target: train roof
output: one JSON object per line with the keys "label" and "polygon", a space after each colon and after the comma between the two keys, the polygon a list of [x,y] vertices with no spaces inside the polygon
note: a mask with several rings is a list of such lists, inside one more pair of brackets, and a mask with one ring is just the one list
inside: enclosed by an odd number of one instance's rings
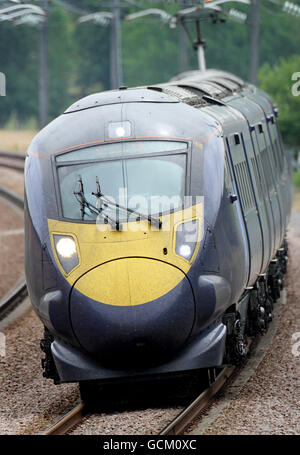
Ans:
{"label": "train roof", "polygon": [[180,74],[166,83],[131,88],[121,87],[120,89],[96,93],[81,99],[70,106],[65,112],[65,114],[106,105],[124,103],[142,102],[163,103],[173,103],[182,102],[191,105],[197,105],[206,104],[215,100],[215,102],[240,91],[245,88],[247,84],[243,80],[236,76],[226,72],[215,70],[208,70],[204,72],[196,71],[192,71]]}
{"label": "train roof", "polygon": [[[155,137],[160,136],[159,120],[164,123],[167,117],[170,121],[168,137],[174,137],[174,131],[180,129],[182,138],[188,130],[189,137],[194,134],[191,119],[197,117],[196,121],[198,134],[201,108],[211,105],[226,105],[228,99],[232,96],[242,97],[247,91],[247,84],[239,78],[223,71],[210,70],[205,72],[194,71],[177,76],[167,83],[130,88],[123,87],[119,89],[92,94],[76,102],[67,109],[64,114],[55,119],[48,125],[35,137],[30,146],[31,155],[47,157],[52,156],[54,150],[59,151],[67,150],[76,146],[73,144],[87,144],[87,136],[90,144],[98,142],[100,138],[105,140],[106,136],[107,121],[113,118],[119,120],[120,114],[124,110],[117,107],[129,103],[123,112],[131,112],[132,119],[135,123],[135,136],[142,136],[148,121],[147,131],[151,130],[151,136]],[[155,119],[148,113],[156,111]],[[203,119],[203,129],[206,124],[205,114]],[[147,102],[153,106],[145,109]],[[159,102],[164,106],[160,110]],[[185,118],[185,123],[181,117],[181,113]],[[186,110],[188,106],[195,108]],[[78,114],[73,117],[72,113]]]}
{"label": "train roof", "polygon": [[208,70],[204,71],[197,70],[184,72],[177,75],[173,77],[170,81],[174,82],[180,81],[184,79],[189,80],[194,80],[198,81],[211,80],[225,79],[233,82],[241,86],[247,85],[242,79],[237,76],[227,72],[219,70],[213,69]]}

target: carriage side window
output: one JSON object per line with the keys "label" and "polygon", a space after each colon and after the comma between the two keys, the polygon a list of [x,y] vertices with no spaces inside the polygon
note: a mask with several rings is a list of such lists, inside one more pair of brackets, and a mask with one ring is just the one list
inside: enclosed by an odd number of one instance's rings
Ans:
{"label": "carriage side window", "polygon": [[271,135],[273,134],[269,134],[268,139],[269,137],[270,142],[268,146],[268,150],[270,159],[272,163],[274,174],[275,179],[279,179],[278,178],[280,174],[280,167],[277,152],[275,145],[275,138]]}
{"label": "carriage side window", "polygon": [[239,163],[235,164],[235,171],[241,197],[241,201],[245,212],[249,212],[255,206],[255,202],[252,190],[246,162],[244,161]]}
{"label": "carriage side window", "polygon": [[225,180],[226,188],[231,189],[232,185],[231,184],[232,180],[232,176],[229,162],[227,153],[227,149],[225,152]]}
{"label": "carriage side window", "polygon": [[256,183],[257,191],[258,189],[258,194],[260,201],[262,198],[262,191],[261,182],[255,157],[251,157],[251,161],[254,177]]}
{"label": "carriage side window", "polygon": [[274,179],[276,182],[276,180],[278,173],[278,169],[276,161],[275,154],[272,149],[271,145],[268,145],[266,151],[267,149],[267,160],[269,167],[272,182],[272,186],[274,186]]}
{"label": "carriage side window", "polygon": [[274,146],[274,148],[275,154],[277,158],[279,173],[279,175],[281,175],[283,170],[283,161],[282,156],[280,151],[278,141],[276,137],[273,144]]}
{"label": "carriage side window", "polygon": [[247,165],[246,161],[245,160],[242,164],[242,169],[244,176],[245,186],[246,184],[245,188],[247,196],[248,203],[248,207],[251,208],[254,206],[254,202],[252,189],[251,184],[249,177]]}
{"label": "carriage side window", "polygon": [[242,186],[245,202],[245,207],[248,208],[249,206],[249,200],[247,188],[247,182],[244,170],[243,162],[239,163],[239,172],[241,176]]}
{"label": "carriage side window", "polygon": [[249,194],[250,206],[251,209],[255,207],[256,209],[256,204],[253,191],[253,187],[252,187],[249,175],[249,172],[248,167],[246,162],[244,162],[244,165],[246,174],[247,182],[247,186]]}
{"label": "carriage side window", "polygon": [[272,145],[272,151],[273,159],[275,166],[275,173],[277,178],[279,178],[280,174],[280,164],[278,155],[276,145],[275,140],[273,140]]}
{"label": "carriage side window", "polygon": [[275,135],[274,146],[275,150],[277,150],[277,154],[280,167],[280,174],[281,176],[284,172],[285,167],[286,163],[286,158],[284,152],[282,143],[282,139],[279,131],[277,122],[275,121],[276,122],[270,126],[274,129],[274,137]]}
{"label": "carriage side window", "polygon": [[240,168],[239,163],[237,164],[235,164],[235,172],[238,186],[240,194],[242,205],[244,207],[246,207],[246,203],[243,189],[244,185],[241,179]]}
{"label": "carriage side window", "polygon": [[263,169],[266,180],[266,182],[267,190],[270,191],[273,187],[273,181],[272,179],[270,166],[267,154],[267,150],[265,147],[260,153]]}

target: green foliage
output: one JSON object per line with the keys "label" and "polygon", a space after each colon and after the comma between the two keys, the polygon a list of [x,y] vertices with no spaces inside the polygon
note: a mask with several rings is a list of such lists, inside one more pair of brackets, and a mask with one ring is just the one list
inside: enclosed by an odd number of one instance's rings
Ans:
{"label": "green foliage", "polygon": [[[204,27],[204,34],[207,45],[207,66],[211,68],[220,69],[231,72],[247,80],[249,79],[249,72],[250,58],[249,45],[248,28],[243,24],[228,21],[224,24],[220,23],[215,24],[206,23]],[[197,69],[197,63],[195,59],[194,68]]]}
{"label": "green foliage", "polygon": [[4,73],[6,77],[6,96],[0,98],[0,127],[6,124],[6,123],[15,112],[20,122],[24,121],[29,117],[38,115],[38,77],[37,68],[38,60],[37,31],[28,26],[17,28],[6,22],[0,24],[0,71]]}
{"label": "green foliage", "polygon": [[53,118],[66,109],[72,101],[69,90],[72,80],[72,76],[75,66],[75,59],[76,55],[74,51],[73,42],[73,31],[74,27],[67,12],[61,7],[54,5],[49,17],[48,47],[49,85],[49,117]]}
{"label": "green foliage", "polygon": [[93,91],[99,91],[109,89],[109,37],[110,27],[104,27],[91,23],[78,24],[78,22],[75,27],[75,39],[74,46],[76,54],[76,83],[78,87],[77,93],[79,97],[85,96]]}
{"label": "green foliage", "polygon": [[293,183],[295,188],[300,189],[300,172],[295,171],[293,174]]}
{"label": "green foliage", "polygon": [[287,144],[300,146],[300,88],[298,88],[299,96],[294,96],[292,92],[292,88],[296,81],[291,80],[294,73],[300,73],[300,56],[295,55],[285,60],[281,58],[278,63],[272,67],[268,64],[263,65],[259,72],[259,79],[261,88],[270,94],[274,101],[278,104],[280,116],[279,117],[279,123],[284,139]]}
{"label": "green foliage", "polygon": [[167,27],[159,22],[146,23],[133,21],[123,23],[123,64],[124,78],[126,85],[131,86],[150,84],[154,84],[168,80],[178,72],[178,31]]}
{"label": "green foliage", "polygon": [[[60,114],[67,106],[79,98],[93,92],[110,88],[110,55],[109,51],[110,37],[110,26],[104,27],[90,22],[79,25],[78,16],[101,10],[110,10],[108,1],[92,0],[51,0],[50,5],[48,55],[49,77],[49,120]],[[38,119],[39,91],[39,46],[40,32],[39,28],[26,25],[14,27],[12,23],[0,22],[0,71],[6,74],[7,88],[7,97],[0,97],[0,128],[9,122],[23,126],[33,119]],[[292,144],[299,144],[297,133],[299,129],[299,105],[300,97],[292,99],[290,95],[291,81],[291,72],[300,71],[299,60],[289,60],[290,56],[298,53],[300,20],[291,16],[274,16],[261,7],[260,60],[264,65],[260,73],[261,86],[272,95],[279,105],[281,112],[280,122],[287,140]],[[122,21],[122,49],[124,80],[125,85],[131,86],[164,82],[180,72],[179,65],[179,29],[171,29],[155,16],[129,22]],[[247,25],[228,21],[224,24],[207,22],[202,25],[203,34],[207,44],[207,67],[227,70],[249,80],[250,49],[249,29]],[[135,0],[147,8],[163,8],[170,13],[175,13],[180,7],[180,2],[164,1],[166,2]],[[190,37],[188,44],[188,69],[197,69],[197,59],[191,43],[195,38],[195,26],[191,23],[187,26]],[[122,8],[121,14],[123,19],[129,12],[138,11],[132,4]],[[287,60],[287,67],[280,72],[279,56]],[[249,8],[245,5],[237,5],[239,9],[249,13]],[[227,7],[237,7],[234,2]],[[262,6],[270,2],[262,1]]]}

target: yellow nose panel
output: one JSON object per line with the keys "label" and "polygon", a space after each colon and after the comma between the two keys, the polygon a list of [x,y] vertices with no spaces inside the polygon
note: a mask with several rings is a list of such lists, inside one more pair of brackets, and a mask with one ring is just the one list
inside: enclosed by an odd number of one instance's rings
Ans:
{"label": "yellow nose panel", "polygon": [[[57,265],[66,280],[83,294],[97,301],[108,304],[121,306],[142,304],[156,299],[170,291],[184,279],[196,257],[203,234],[203,202],[183,210],[162,216],[162,229],[152,228],[147,221],[123,223],[123,231],[99,230],[97,224],[72,222],[48,219],[49,234],[53,252]],[[189,261],[177,254],[175,249],[176,241],[175,231],[178,224],[195,218],[199,219],[199,236],[193,257]],[[53,235],[62,235],[71,236],[75,239],[79,261],[78,265],[67,274],[62,267],[56,252]]]}
{"label": "yellow nose panel", "polygon": [[172,266],[163,262],[155,260],[143,258],[126,258],[118,260],[112,261],[95,268],[80,278],[74,286],[78,291],[92,299],[107,304],[119,306],[139,305],[157,299],[170,291],[184,279],[184,273]]}

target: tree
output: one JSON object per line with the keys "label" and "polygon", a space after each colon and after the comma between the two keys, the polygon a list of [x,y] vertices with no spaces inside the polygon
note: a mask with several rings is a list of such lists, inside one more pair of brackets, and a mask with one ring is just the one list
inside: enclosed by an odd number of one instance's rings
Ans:
{"label": "tree", "polygon": [[6,96],[0,98],[0,126],[3,127],[9,120],[12,115],[16,116],[19,122],[24,122],[33,117],[37,117],[38,113],[38,74],[37,70],[38,56],[38,31],[27,25],[18,27],[15,27],[10,23],[5,22],[0,24],[0,71],[4,73],[6,77]]}
{"label": "tree", "polygon": [[[298,54],[287,59],[280,59],[279,63],[273,66],[273,67],[268,64],[263,65],[259,72],[259,77],[260,87],[270,95],[279,108],[279,122],[284,141],[288,144],[294,146],[300,146],[300,92],[299,83],[297,89],[296,73],[300,73],[300,57]],[[292,78],[295,73],[294,80]]]}
{"label": "tree", "polygon": [[49,90],[49,121],[66,109],[73,101],[69,91],[73,80],[74,64],[74,53],[73,33],[74,27],[72,23],[70,15],[59,5],[54,5],[50,12],[49,21],[48,46],[48,54],[49,74],[48,78]]}
{"label": "tree", "polygon": [[178,61],[178,31],[171,29],[158,21],[148,22],[143,22],[138,21],[124,22],[122,27],[123,37],[123,59],[124,81],[129,86],[152,84],[168,81],[174,75],[179,72]]}
{"label": "tree", "polygon": [[[48,56],[49,82],[49,120],[60,114],[67,106],[81,97],[94,92],[108,89],[110,85],[109,79],[110,67],[109,49],[110,43],[110,26],[102,27],[91,22],[78,24],[78,16],[101,10],[111,11],[110,2],[97,0],[50,1]],[[0,22],[0,71],[6,75],[7,89],[7,97],[0,97],[0,127],[4,127],[12,115],[20,125],[26,125],[30,119],[38,119],[39,47],[39,31],[37,27],[25,25],[15,27],[13,23]],[[179,72],[179,30],[170,28],[156,17],[132,21],[122,21],[122,45],[124,84],[130,86],[160,83],[167,81]],[[201,24],[203,36],[207,43],[207,67],[226,70],[249,81],[249,65],[250,39],[247,25],[228,21],[224,24],[213,25],[210,20]],[[262,2],[260,36],[260,62],[270,64],[262,69],[262,79],[267,71],[273,65],[277,68],[280,57],[287,58],[298,53],[299,40],[298,36],[299,18],[265,8],[267,2]],[[163,8],[171,14],[175,13],[185,2],[157,2],[155,7]],[[188,51],[189,69],[197,69],[197,57],[189,40]],[[137,11],[135,7],[122,1],[121,15],[123,19],[129,12]],[[189,22],[187,26],[192,42],[195,38],[195,25]],[[137,2],[147,8],[154,7],[154,1],[141,0]],[[290,120],[285,123],[285,115],[282,111],[281,122],[287,133]],[[283,84],[290,87],[292,83],[290,73]],[[288,140],[299,143],[295,133],[291,133]],[[271,89],[271,84],[266,79],[264,87],[268,93]],[[249,14],[248,5],[240,5],[238,8]],[[300,66],[296,64],[292,71],[300,71]],[[294,118],[293,123],[299,126],[298,119]],[[290,102],[297,104],[297,99]],[[284,98],[279,104],[285,103]]]}

